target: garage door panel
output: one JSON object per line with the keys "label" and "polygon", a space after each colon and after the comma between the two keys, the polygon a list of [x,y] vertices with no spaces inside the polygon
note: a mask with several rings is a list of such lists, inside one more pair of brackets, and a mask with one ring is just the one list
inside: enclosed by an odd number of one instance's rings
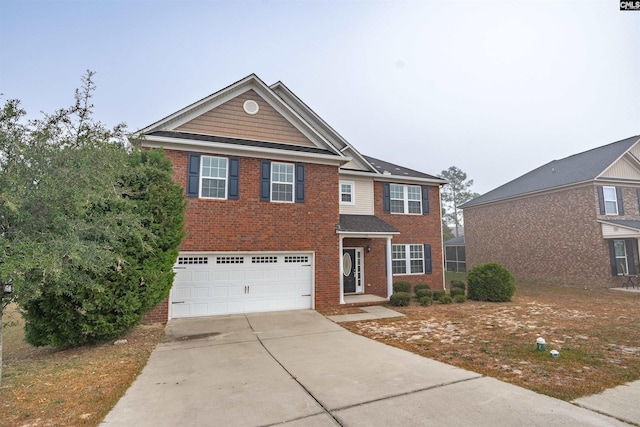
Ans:
{"label": "garage door panel", "polygon": [[295,256],[280,254],[251,254],[247,255],[191,255],[179,257],[173,287],[171,293],[171,317],[185,317],[299,309],[311,309],[311,298],[312,278],[311,255]]}

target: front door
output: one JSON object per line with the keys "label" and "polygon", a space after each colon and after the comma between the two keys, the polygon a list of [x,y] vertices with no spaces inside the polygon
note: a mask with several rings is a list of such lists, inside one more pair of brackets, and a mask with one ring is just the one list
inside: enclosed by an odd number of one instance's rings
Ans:
{"label": "front door", "polygon": [[344,293],[356,293],[356,249],[343,249],[343,283]]}

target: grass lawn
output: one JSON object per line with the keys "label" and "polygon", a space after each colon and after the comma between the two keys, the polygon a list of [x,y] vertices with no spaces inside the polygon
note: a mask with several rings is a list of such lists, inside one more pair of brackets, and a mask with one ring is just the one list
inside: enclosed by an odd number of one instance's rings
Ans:
{"label": "grass lawn", "polygon": [[0,426],[97,426],[124,393],[144,366],[151,352],[164,337],[164,325],[140,325],[119,339],[127,339],[127,344],[117,346],[112,343],[61,350],[33,347],[23,341],[23,322],[15,307],[10,306],[4,314],[2,384],[0,388]]}
{"label": "grass lawn", "polygon": [[[640,294],[610,290],[589,290],[519,282],[512,303],[494,303],[468,301],[461,304],[421,306],[414,302],[408,307],[390,307],[407,315],[403,318],[341,323],[354,332],[405,350],[568,401],[628,382],[640,379],[640,330],[637,326]],[[536,351],[536,340],[539,336],[547,341],[547,352]],[[559,358],[552,358],[548,352],[555,349],[560,352]]]}

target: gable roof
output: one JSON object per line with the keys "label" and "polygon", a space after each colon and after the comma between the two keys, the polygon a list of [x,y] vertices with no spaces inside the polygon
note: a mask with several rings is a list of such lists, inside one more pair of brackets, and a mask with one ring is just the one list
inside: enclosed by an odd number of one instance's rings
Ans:
{"label": "gable roof", "polygon": [[640,136],[635,136],[558,160],[554,160],[462,205],[463,209],[483,204],[535,193],[574,184],[595,180],[615,162],[640,141]]}
{"label": "gable roof", "polygon": [[250,90],[254,91],[266,102],[287,120],[320,149],[328,150],[340,157],[346,157],[302,117],[286,102],[261,80],[254,73],[220,90],[189,105],[166,117],[138,131],[139,134],[148,135],[162,131],[174,131],[180,126],[201,115]]}

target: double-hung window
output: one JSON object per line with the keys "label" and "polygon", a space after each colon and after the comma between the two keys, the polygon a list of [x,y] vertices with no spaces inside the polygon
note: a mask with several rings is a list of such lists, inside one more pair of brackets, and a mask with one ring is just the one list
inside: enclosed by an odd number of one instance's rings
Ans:
{"label": "double-hung window", "polygon": [[605,186],[603,189],[603,193],[605,212],[606,215],[618,215],[618,210],[617,193],[615,187],[609,187]]}
{"label": "double-hung window", "polygon": [[422,214],[422,190],[420,186],[416,186],[395,184],[389,184],[390,196],[390,213],[397,213]]}
{"label": "double-hung window", "polygon": [[352,205],[355,204],[354,189],[354,183],[346,181],[340,181],[340,204]]}
{"label": "double-hung window", "polygon": [[206,156],[202,155],[201,158],[201,166],[200,177],[201,181],[200,186],[200,197],[205,198],[225,199],[227,196],[226,192],[228,175],[228,163],[227,158],[220,157]]}
{"label": "double-hung window", "polygon": [[629,268],[627,260],[626,246],[624,240],[614,240],[615,258],[615,262],[618,274],[629,274]]}
{"label": "double-hung window", "polygon": [[415,274],[425,274],[425,261],[423,248],[424,248],[422,244],[400,244],[398,245],[392,245],[392,272],[394,275]]}
{"label": "double-hung window", "polygon": [[271,200],[281,202],[294,202],[294,164],[271,162]]}

